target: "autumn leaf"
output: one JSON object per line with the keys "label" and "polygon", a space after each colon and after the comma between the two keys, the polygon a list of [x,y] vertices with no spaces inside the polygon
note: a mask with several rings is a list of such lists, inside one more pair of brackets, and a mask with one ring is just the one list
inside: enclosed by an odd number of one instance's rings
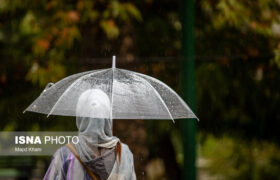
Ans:
{"label": "autumn leaf", "polygon": [[75,11],[69,11],[67,15],[69,22],[74,22],[74,23],[78,22],[80,18],[79,19],[79,14]]}

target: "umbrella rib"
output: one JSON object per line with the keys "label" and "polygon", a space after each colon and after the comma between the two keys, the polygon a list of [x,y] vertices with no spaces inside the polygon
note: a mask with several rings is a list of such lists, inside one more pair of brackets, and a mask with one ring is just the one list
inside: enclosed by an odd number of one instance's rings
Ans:
{"label": "umbrella rib", "polygon": [[84,76],[82,76],[75,80],[62,94],[54,105],[51,110],[48,114],[47,117],[49,117],[54,110],[56,106],[63,96],[65,94],[77,83],[80,79],[87,77],[90,75],[97,73],[103,72],[104,71],[109,69],[104,69],[100,71],[97,71],[87,74]]}
{"label": "umbrella rib", "polygon": [[169,109],[159,93],[146,79],[136,74],[138,78],[139,77],[140,78],[148,84],[155,92],[158,98],[159,98],[163,105],[166,109],[170,117],[174,123],[175,123],[174,119],[172,115],[169,110]]}

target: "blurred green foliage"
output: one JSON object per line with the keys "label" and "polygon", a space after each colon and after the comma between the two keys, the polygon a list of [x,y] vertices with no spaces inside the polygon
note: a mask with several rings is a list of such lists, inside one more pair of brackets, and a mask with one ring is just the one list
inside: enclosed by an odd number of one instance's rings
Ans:
{"label": "blurred green foliage", "polygon": [[206,160],[203,165],[203,168],[207,170],[217,179],[242,180],[253,179],[257,180],[266,179],[279,179],[280,163],[280,148],[275,144],[263,141],[258,141],[254,140],[249,142],[226,135],[224,135],[221,137],[216,137],[212,135],[204,136],[200,134],[200,140],[199,153],[202,159]]}
{"label": "blurred green foliage", "polygon": [[235,0],[225,1],[223,0],[215,1],[208,0],[198,3],[196,11],[196,44],[197,66],[196,76],[197,80],[197,87],[198,113],[201,119],[206,119],[209,121],[200,121],[199,126],[203,129],[218,134],[229,132],[248,139],[254,138],[271,140],[278,143],[280,139],[277,128],[279,124],[280,115],[277,107],[280,107],[280,87],[277,83],[280,79],[276,52],[279,48],[278,44],[280,36],[280,29],[276,28],[280,25],[279,12],[280,5],[278,1],[263,0],[255,1],[241,1]]}
{"label": "blurred green foliage", "polygon": [[[23,61],[28,71],[26,76],[27,80],[31,80],[33,84],[37,83],[42,87],[52,80],[54,82],[66,76],[66,69],[65,64],[70,56],[77,56],[77,52],[73,51],[73,47],[81,45],[83,36],[83,27],[87,28],[89,24],[94,24],[96,29],[100,29],[108,39],[113,39],[119,37],[119,25],[134,19],[141,21],[141,15],[138,9],[132,4],[128,2],[120,2],[115,0],[105,1],[93,1],[89,0],[71,1],[61,1],[57,0],[47,1],[34,1],[30,0],[26,1],[18,1],[0,0],[1,7],[0,8],[1,18],[0,39],[4,54],[10,61]],[[5,52],[4,49],[10,50]]]}

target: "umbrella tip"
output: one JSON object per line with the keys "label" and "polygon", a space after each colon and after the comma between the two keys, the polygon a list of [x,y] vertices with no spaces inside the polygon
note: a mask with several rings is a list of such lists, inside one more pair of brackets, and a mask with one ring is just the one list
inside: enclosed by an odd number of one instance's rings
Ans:
{"label": "umbrella tip", "polygon": [[117,56],[113,55],[112,60],[112,68],[115,68],[116,66],[116,57]]}

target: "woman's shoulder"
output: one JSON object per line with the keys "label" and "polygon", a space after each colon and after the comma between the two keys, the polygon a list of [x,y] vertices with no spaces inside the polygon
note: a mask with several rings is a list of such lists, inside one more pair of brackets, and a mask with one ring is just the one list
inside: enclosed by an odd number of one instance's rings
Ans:
{"label": "woman's shoulder", "polygon": [[123,143],[121,143],[122,147],[122,151],[128,154],[131,154],[132,156],[132,153],[130,149],[127,144]]}
{"label": "woman's shoulder", "polygon": [[[131,175],[128,177],[132,177],[134,173],[134,158],[132,153],[130,149],[127,144],[122,143],[122,149],[121,162],[122,162],[120,166],[121,171],[123,171],[124,173],[128,173]],[[130,179],[136,179],[134,178],[127,178]]]}
{"label": "woman's shoulder", "polygon": [[128,145],[122,142],[121,141],[122,148],[129,150],[129,149]]}

